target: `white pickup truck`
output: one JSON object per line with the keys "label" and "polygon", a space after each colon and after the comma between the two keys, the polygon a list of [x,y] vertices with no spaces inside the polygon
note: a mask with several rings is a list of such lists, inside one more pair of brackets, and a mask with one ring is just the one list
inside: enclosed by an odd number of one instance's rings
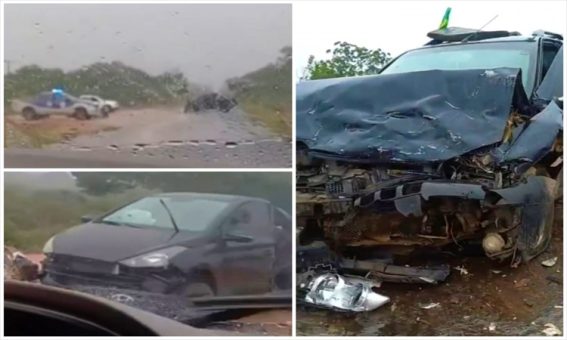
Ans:
{"label": "white pickup truck", "polygon": [[88,101],[93,103],[98,106],[101,111],[107,114],[116,110],[119,108],[119,104],[117,101],[113,100],[108,100],[104,99],[99,96],[95,95],[82,95],[81,94],[80,99]]}

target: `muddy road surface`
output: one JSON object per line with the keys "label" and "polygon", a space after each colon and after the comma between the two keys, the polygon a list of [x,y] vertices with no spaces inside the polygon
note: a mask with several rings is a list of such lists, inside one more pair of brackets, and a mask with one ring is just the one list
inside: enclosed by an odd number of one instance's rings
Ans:
{"label": "muddy road surface", "polygon": [[[297,335],[378,336],[465,336],[544,336],[543,330],[546,324],[553,324],[563,333],[563,238],[562,203],[558,203],[556,210],[556,225],[552,242],[547,251],[527,264],[523,264],[516,268],[510,268],[509,263],[497,263],[481,257],[454,258],[450,260],[452,272],[446,282],[436,286],[422,286],[405,284],[383,283],[379,293],[390,297],[391,301],[374,312],[349,314],[297,307]],[[553,267],[544,267],[540,262],[555,257],[559,259]],[[440,305],[430,309],[422,308],[433,303]],[[462,272],[455,267],[465,268],[468,273]]]}
{"label": "muddy road surface", "polygon": [[9,147],[5,151],[5,167],[12,167],[212,167],[290,167],[292,160],[292,145],[290,139],[276,136],[264,127],[251,121],[244,112],[236,108],[227,113],[212,111],[182,113],[180,109],[162,108],[150,108],[146,109],[126,109],[112,113],[108,119],[95,119],[79,122],[67,117],[54,117],[26,123],[19,117],[11,117],[11,126],[32,125],[40,132],[43,125],[48,130],[55,124],[59,129],[66,124],[69,125],[70,134],[61,141],[38,148]]}

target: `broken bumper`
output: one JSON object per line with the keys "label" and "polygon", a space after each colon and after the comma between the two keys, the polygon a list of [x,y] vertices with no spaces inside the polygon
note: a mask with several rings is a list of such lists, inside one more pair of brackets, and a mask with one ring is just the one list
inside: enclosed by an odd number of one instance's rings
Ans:
{"label": "broken bumper", "polygon": [[486,255],[495,258],[505,258],[517,253],[525,260],[531,259],[546,248],[553,217],[555,181],[547,177],[531,176],[510,188],[492,189],[477,184],[442,181],[416,181],[385,188],[354,197],[336,197],[318,194],[298,194],[297,205],[298,225],[306,225],[308,220],[317,219],[327,238],[336,244],[347,246],[379,245],[384,246],[441,246],[467,239],[482,239]]}
{"label": "broken bumper", "polygon": [[140,269],[129,268],[118,264],[88,259],[69,258],[61,255],[50,255],[44,260],[43,271],[41,281],[46,284],[69,287],[79,285],[105,287],[111,287],[144,291],[154,293],[168,294],[184,283],[184,278],[175,274],[172,270]]}

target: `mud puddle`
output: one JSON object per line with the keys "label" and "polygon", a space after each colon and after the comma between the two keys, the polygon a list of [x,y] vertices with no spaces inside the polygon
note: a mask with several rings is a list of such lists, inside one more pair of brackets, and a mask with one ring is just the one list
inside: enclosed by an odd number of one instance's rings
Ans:
{"label": "mud puddle", "polygon": [[[563,255],[562,210],[559,205],[556,211],[556,225],[551,245],[547,251],[527,264],[522,265],[516,269],[510,268],[509,263],[498,263],[482,257],[455,258],[450,260],[452,272],[447,281],[437,286],[423,286],[404,284],[383,283],[379,293],[391,297],[390,303],[373,312],[354,314],[349,314],[309,309],[299,307],[297,313],[297,335],[330,335],[393,336],[397,335],[414,336],[440,336],[487,335],[518,336],[523,335],[544,336],[543,330],[549,322],[563,331]],[[554,257],[558,257],[557,263],[551,267],[542,266],[541,262]],[[422,308],[433,304],[439,304],[429,309]]]}

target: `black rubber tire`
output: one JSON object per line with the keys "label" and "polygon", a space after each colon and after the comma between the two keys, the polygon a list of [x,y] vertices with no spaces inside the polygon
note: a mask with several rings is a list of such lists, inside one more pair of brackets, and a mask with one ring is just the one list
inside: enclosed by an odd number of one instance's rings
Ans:
{"label": "black rubber tire", "polygon": [[76,108],[74,113],[74,117],[79,120],[87,120],[91,118],[85,108],[79,107],[80,108]]}
{"label": "black rubber tire", "polygon": [[555,200],[561,200],[563,197],[563,168],[561,168],[556,178],[557,186],[556,184],[555,196]]}
{"label": "black rubber tire", "polygon": [[112,112],[112,108],[108,105],[104,105],[101,109],[102,114],[106,117]]}
{"label": "black rubber tire", "polygon": [[24,119],[29,121],[38,119],[38,116],[34,109],[29,107],[27,107],[22,110],[22,115]]}

